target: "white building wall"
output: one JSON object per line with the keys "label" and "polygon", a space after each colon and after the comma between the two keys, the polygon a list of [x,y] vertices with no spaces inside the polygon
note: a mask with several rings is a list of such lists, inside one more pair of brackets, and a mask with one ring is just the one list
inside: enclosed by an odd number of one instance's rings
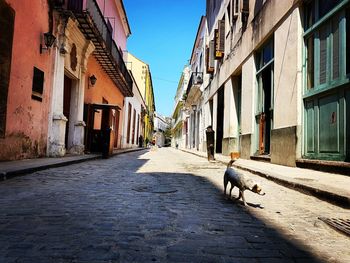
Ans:
{"label": "white building wall", "polygon": [[256,70],[254,58],[252,55],[243,65],[242,70],[242,110],[241,123],[242,135],[254,133],[255,125],[255,105],[256,100],[255,96],[256,92]]}
{"label": "white building wall", "polygon": [[213,127],[212,125],[214,132],[215,130],[215,141],[216,139],[217,120],[217,113],[218,97],[216,93],[213,97],[213,121],[212,119]]}
{"label": "white building wall", "polygon": [[295,9],[291,15],[275,30],[275,49],[274,72],[274,102],[274,129],[287,127],[301,124],[301,118],[298,118],[300,112],[301,98],[301,91],[302,85],[301,81],[302,77],[302,43],[303,41],[301,32],[302,28],[299,9]]}
{"label": "white building wall", "polygon": [[233,84],[231,79],[229,79],[225,84],[225,93],[224,98],[225,102],[224,107],[224,131],[223,136],[224,138],[228,138],[237,137],[237,126],[238,124],[236,114],[236,107],[234,99],[233,88]]}
{"label": "white building wall", "polygon": [[[135,96],[135,91],[133,97],[126,97],[125,99],[125,103],[123,115],[123,127],[121,146],[123,148],[133,148],[138,146],[138,141],[137,134],[141,135],[141,102],[140,102],[138,97]],[[129,108],[129,103],[132,105],[131,110],[130,136],[129,143],[127,143],[128,120]],[[134,109],[136,110],[135,127],[134,139],[134,143],[132,145],[132,131],[133,127]],[[139,130],[137,133],[137,128],[139,128]],[[139,125],[138,123],[139,120]]]}

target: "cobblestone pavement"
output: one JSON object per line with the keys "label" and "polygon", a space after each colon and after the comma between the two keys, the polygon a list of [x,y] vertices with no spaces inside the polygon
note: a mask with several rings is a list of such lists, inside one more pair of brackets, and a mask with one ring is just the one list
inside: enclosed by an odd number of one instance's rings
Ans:
{"label": "cobblestone pavement", "polygon": [[261,181],[267,194],[263,197],[246,192],[246,198],[250,206],[244,207],[241,203],[223,199],[222,178],[225,166],[218,163],[208,163],[205,159],[170,148],[163,148],[146,152],[135,152],[104,160],[97,160],[39,172],[5,181],[0,183],[0,262],[63,262],[229,262],[350,262],[350,238],[338,233],[317,219],[318,216],[344,217],[349,215],[348,211],[275,184],[254,175],[248,175]]}

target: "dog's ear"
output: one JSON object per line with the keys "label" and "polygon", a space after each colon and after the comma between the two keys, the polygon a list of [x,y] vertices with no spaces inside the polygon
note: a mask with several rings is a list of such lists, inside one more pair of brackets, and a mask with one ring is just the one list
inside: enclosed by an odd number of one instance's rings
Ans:
{"label": "dog's ear", "polygon": [[254,192],[260,195],[265,195],[265,192],[263,192],[261,186],[260,188],[259,184],[255,184],[252,189],[252,192]]}
{"label": "dog's ear", "polygon": [[253,192],[258,193],[262,190],[261,189],[258,184],[255,184],[252,189]]}

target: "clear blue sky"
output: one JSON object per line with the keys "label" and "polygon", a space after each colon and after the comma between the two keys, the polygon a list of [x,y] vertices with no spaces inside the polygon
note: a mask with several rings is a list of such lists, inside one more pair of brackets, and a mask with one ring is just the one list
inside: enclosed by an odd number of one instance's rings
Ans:
{"label": "clear blue sky", "polygon": [[123,0],[132,34],[128,39],[127,44],[128,51],[143,61],[150,65],[154,90],[156,107],[156,111],[161,114],[166,116],[170,116],[172,112],[174,103],[174,98],[180,76],[184,66],[190,58],[193,46],[201,16],[205,14],[205,0]]}

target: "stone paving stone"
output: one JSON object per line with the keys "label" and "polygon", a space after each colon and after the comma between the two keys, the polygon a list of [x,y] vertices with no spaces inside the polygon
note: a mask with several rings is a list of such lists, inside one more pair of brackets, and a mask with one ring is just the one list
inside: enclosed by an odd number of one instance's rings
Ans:
{"label": "stone paving stone", "polygon": [[[245,207],[222,197],[222,185],[223,165],[209,164],[200,158],[175,150],[162,148],[158,151],[144,153],[131,153],[104,160],[98,160],[37,172],[26,176],[0,182],[0,262],[54,262],[74,263],[139,262],[301,262],[336,262],[341,254],[346,255],[342,247],[334,242],[326,244],[326,239],[339,240],[339,244],[349,247],[349,242],[336,235],[321,224],[305,232],[315,222],[314,202],[300,193],[285,191],[281,186],[267,185],[268,192],[275,192],[280,203],[247,193],[248,203],[256,204],[262,200],[268,200],[267,208]],[[320,245],[306,246],[308,235]],[[337,209],[327,205],[324,209],[328,213],[334,213]],[[290,203],[297,207],[297,211],[286,208]],[[337,251],[329,256],[324,251],[331,251],[334,247]],[[319,252],[323,261],[315,255]]]}

